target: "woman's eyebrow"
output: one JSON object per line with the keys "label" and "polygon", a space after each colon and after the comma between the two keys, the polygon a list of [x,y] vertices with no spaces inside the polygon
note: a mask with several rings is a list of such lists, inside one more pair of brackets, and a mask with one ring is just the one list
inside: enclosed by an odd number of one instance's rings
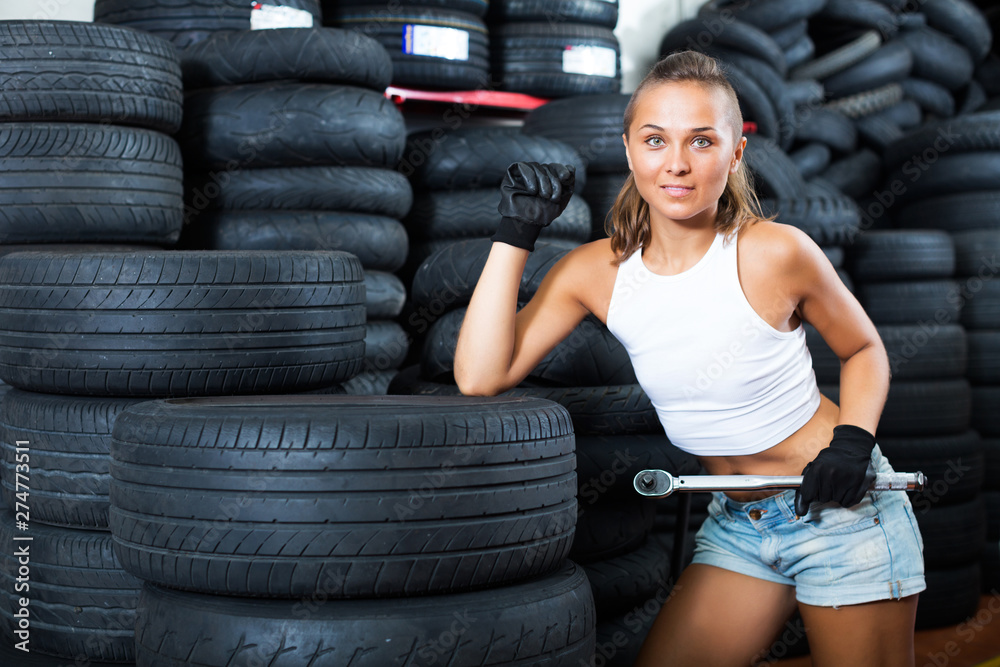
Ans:
{"label": "woman's eyebrow", "polygon": [[[689,131],[693,133],[709,131],[717,131],[716,128],[709,126],[703,127],[693,128]],[[639,129],[641,130],[646,128],[650,128],[660,132],[664,131],[664,128],[660,126],[650,123],[642,125]]]}

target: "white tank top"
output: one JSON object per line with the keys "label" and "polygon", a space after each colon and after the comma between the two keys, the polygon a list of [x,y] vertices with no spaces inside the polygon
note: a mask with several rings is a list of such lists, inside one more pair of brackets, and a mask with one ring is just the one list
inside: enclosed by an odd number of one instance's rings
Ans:
{"label": "white tank top", "polygon": [[738,279],[736,238],[727,243],[720,232],[705,255],[694,266],[677,275],[665,276],[652,273],[644,265],[641,248],[619,265],[607,317],[608,330],[623,344],[631,359],[638,382],[649,397],[670,441],[685,452],[701,456],[747,455],[766,450],[795,432],[811,418],[820,405],[820,395],[801,323],[793,332],[779,332],[756,313],[748,302]]}

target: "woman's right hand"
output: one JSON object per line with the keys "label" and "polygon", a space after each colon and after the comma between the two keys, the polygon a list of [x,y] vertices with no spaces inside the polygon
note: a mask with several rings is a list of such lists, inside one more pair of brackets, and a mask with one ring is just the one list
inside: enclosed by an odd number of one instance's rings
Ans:
{"label": "woman's right hand", "polygon": [[498,230],[491,240],[532,251],[542,228],[548,225],[562,213],[573,193],[575,182],[575,166],[562,164],[542,164],[535,162],[516,162],[508,168],[501,186],[501,199],[498,209],[502,216]]}

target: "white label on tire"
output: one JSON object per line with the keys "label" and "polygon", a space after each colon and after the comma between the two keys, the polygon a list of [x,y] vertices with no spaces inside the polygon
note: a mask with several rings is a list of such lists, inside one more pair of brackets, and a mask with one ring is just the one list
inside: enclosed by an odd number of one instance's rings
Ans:
{"label": "white label on tire", "polygon": [[253,2],[251,12],[251,30],[279,29],[284,28],[312,28],[314,24],[314,18],[312,14],[306,11],[289,7],[263,4],[259,2]]}
{"label": "white label on tire", "polygon": [[614,49],[606,47],[583,45],[571,46],[566,47],[563,53],[563,59],[562,68],[565,73],[570,73],[613,78],[617,75],[617,55]]}
{"label": "white label on tire", "polygon": [[403,53],[414,55],[437,57],[452,60],[469,60],[469,35],[468,31],[453,28],[410,24],[405,24],[403,28],[403,36],[402,49]]}

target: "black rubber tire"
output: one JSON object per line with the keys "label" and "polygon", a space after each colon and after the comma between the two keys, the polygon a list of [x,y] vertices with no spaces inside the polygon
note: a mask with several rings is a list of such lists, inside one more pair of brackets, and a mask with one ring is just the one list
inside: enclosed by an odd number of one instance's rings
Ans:
{"label": "black rubber tire", "polygon": [[906,97],[918,103],[920,107],[928,113],[941,118],[948,118],[955,115],[956,107],[955,99],[949,90],[943,86],[925,79],[909,77],[900,82]]}
{"label": "black rubber tire", "polygon": [[[489,77],[490,36],[481,16],[446,8],[409,5],[404,9],[397,5],[391,8],[374,2],[370,4],[335,7],[326,19],[344,28],[364,33],[382,45],[392,59],[392,83],[397,86],[416,88],[441,88],[453,90],[468,90],[485,88],[490,84]],[[452,58],[435,55],[422,55],[406,50],[414,44],[408,41],[407,32],[417,26],[426,26],[434,28],[446,28],[464,33],[467,44],[466,58]]]}
{"label": "black rubber tire", "polygon": [[388,388],[398,371],[393,369],[383,371],[375,370],[364,370],[358,375],[348,380],[340,385],[345,394],[356,396],[387,396]]}
{"label": "black rubber tire", "polygon": [[[15,641],[10,642],[4,641],[0,643],[0,663],[7,665],[15,665],[19,667],[77,667],[78,663],[75,659],[71,660],[42,654],[32,650],[28,654],[14,647]],[[122,667],[122,663],[98,661],[88,659],[85,664],[89,667]],[[15,642],[20,642],[19,637]]]}
{"label": "black rubber tire", "polygon": [[[19,627],[19,619],[13,615],[22,609],[21,599],[30,600],[23,608],[29,611],[27,650],[89,664],[90,660],[120,662],[134,661],[134,628],[137,602],[142,582],[122,570],[113,553],[111,536],[106,532],[52,527],[32,523],[28,533],[15,533],[15,513],[7,510],[0,513],[0,544],[4,548],[0,557],[0,615],[4,644],[11,644],[24,638],[15,638],[14,629]],[[27,564],[15,554],[25,548]],[[14,541],[14,536],[21,537],[31,536],[31,541]],[[18,657],[11,665],[26,665]]]}
{"label": "black rubber tire", "polygon": [[745,166],[753,172],[755,186],[760,197],[782,199],[792,199],[802,196],[805,191],[805,183],[795,165],[775,142],[757,135],[748,135],[744,155]]}
{"label": "black rubber tire", "polygon": [[617,197],[628,178],[628,173],[619,174],[600,174],[591,176],[588,180],[587,187],[583,190],[582,195],[587,202],[591,211],[592,229],[590,241],[609,237],[608,229],[610,214]]}
{"label": "black rubber tire", "polygon": [[[421,265],[433,255],[454,245],[473,241],[486,242],[492,242],[490,237],[485,236],[466,239],[443,239],[412,244],[407,257],[407,262],[399,272],[405,281],[412,283],[413,278]],[[543,245],[547,246],[556,251],[567,252],[580,246],[581,242],[544,236],[535,242],[535,252]]]}
{"label": "black rubber tire", "polygon": [[3,93],[0,97],[0,121],[45,121],[78,122],[140,126],[170,134],[176,132],[182,121],[182,95],[179,59],[175,49],[159,38],[129,29],[70,21],[3,21],[0,25],[0,79],[3,83]]}
{"label": "black rubber tire", "polygon": [[909,493],[915,515],[923,514],[935,507],[967,502],[979,495],[986,477],[983,441],[975,431],[970,430],[963,433],[925,437],[897,438],[880,436],[877,443],[895,471],[919,471],[924,473],[927,481],[923,491]]}
{"label": "black rubber tire", "polygon": [[982,62],[990,52],[993,42],[991,29],[981,9],[967,0],[924,0],[919,9],[926,17],[929,25],[963,45],[970,53],[976,63]]}
{"label": "black rubber tire", "polygon": [[652,469],[668,470],[674,475],[697,474],[702,468],[695,457],[677,448],[662,434],[615,435],[576,435],[576,445],[578,492],[578,502],[585,507],[595,503],[606,497],[635,498],[634,477],[643,470]]}
{"label": "black rubber tire", "polygon": [[3,453],[2,484],[7,506],[14,507],[16,452],[16,441],[28,442],[26,453],[30,460],[30,496],[31,520],[52,525],[93,530],[107,530],[110,476],[109,446],[112,427],[116,416],[127,407],[144,399],[127,399],[79,397],[27,392],[11,388],[0,401],[0,428],[5,434],[0,449]]}
{"label": "black rubber tire", "polygon": [[0,123],[0,162],[3,176],[0,180],[0,244],[48,243],[144,243],[170,245],[178,240],[183,223],[183,193],[181,153],[173,138],[152,130],[100,124],[38,122],[34,123]]}
{"label": "black rubber tire", "polygon": [[[489,0],[396,0],[389,9],[397,12],[400,8],[423,7],[432,7],[470,13],[480,17],[486,16],[489,9]],[[324,16],[332,16],[338,7],[353,7],[371,5],[371,0],[321,0],[324,10]]]}
{"label": "black rubber tire", "polygon": [[815,19],[818,25],[845,24],[876,30],[885,35],[892,36],[898,29],[898,20],[895,12],[874,0],[828,0],[816,14]]}
{"label": "black rubber tire", "polygon": [[1000,252],[1000,229],[992,229],[985,228],[976,230],[960,232],[952,234],[956,255],[956,274],[960,276],[969,276],[978,275],[982,277],[997,273],[996,257]]}
{"label": "black rubber tire", "polygon": [[[961,379],[917,381],[900,381],[891,383],[887,401],[878,426],[878,437],[889,436],[916,436],[947,435],[965,432],[970,428],[971,398],[973,391],[967,380]],[[836,402],[839,397],[839,390],[836,386],[824,385],[820,390]]]}
{"label": "black rubber tire", "polygon": [[499,0],[490,3],[486,21],[492,24],[518,22],[540,22],[589,24],[612,28],[616,28],[619,12],[619,0]]}
{"label": "black rubber tire", "polygon": [[808,193],[803,196],[790,199],[764,199],[760,201],[763,213],[767,216],[776,215],[776,221],[785,224],[789,224],[803,230],[820,245],[842,244],[857,234],[860,220],[859,209],[852,199],[843,195],[835,196],[824,194]]}
{"label": "black rubber tire", "polygon": [[804,107],[797,116],[795,137],[797,141],[804,142],[817,141],[825,144],[834,150],[844,154],[852,153],[856,149],[857,139],[857,131],[851,120],[839,112],[823,108]]}
{"label": "black rubber tire", "polygon": [[858,131],[859,145],[863,148],[871,149],[880,154],[884,153],[886,146],[904,135],[902,129],[891,121],[884,117],[872,116],[865,116],[853,120]]}
{"label": "black rubber tire", "polygon": [[971,329],[1000,329],[1000,284],[995,279],[995,273],[982,278],[976,276],[970,277],[962,282],[959,300],[964,299],[962,307],[962,324]]}
{"label": "black rubber tire", "polygon": [[991,492],[996,491],[1000,491],[1000,438],[981,438],[984,451],[984,479],[983,488]]}
{"label": "black rubber tire", "polygon": [[402,311],[406,298],[405,284],[395,275],[384,271],[372,270],[366,270],[364,277],[365,290],[366,294],[365,301],[366,316],[368,320],[377,319],[391,319],[397,317]]}
{"label": "black rubber tire", "polygon": [[698,15],[707,21],[718,15],[720,19],[725,20],[732,18],[754,25],[762,30],[771,31],[788,23],[809,18],[821,10],[826,0],[798,0],[792,3],[785,0],[757,0],[753,2],[738,2],[734,0],[709,0],[701,5]]}
{"label": "black rubber tire", "polygon": [[867,148],[862,148],[854,153],[838,160],[829,165],[820,175],[822,179],[830,183],[845,195],[852,198],[859,198],[876,190],[881,185],[882,165],[880,154]]}
{"label": "black rubber tire", "polygon": [[[572,543],[577,512],[573,428],[568,411],[551,401],[527,398],[295,396],[241,399],[221,398],[154,401],[125,410],[116,420],[112,442],[111,528],[122,567],[147,581],[171,587],[230,595],[277,597],[309,596],[321,589],[335,599],[407,596],[451,592],[501,585],[559,569]],[[173,536],[180,530],[198,537],[180,543]],[[170,423],[170,430],[148,425]]]}
{"label": "black rubber tire", "polygon": [[[136,628],[137,663],[178,667],[191,664],[223,664],[237,655],[241,664],[265,664],[276,659],[288,667],[305,667],[335,660],[332,664],[347,664],[357,655],[374,665],[389,665],[407,653],[419,664],[443,663],[457,667],[473,667],[493,659],[514,667],[575,667],[590,660],[594,651],[595,608],[587,579],[582,568],[570,562],[550,575],[487,591],[398,599],[389,604],[379,600],[329,600],[314,593],[299,601],[270,601],[244,600],[181,592],[146,584],[139,597]],[[289,635],[299,638],[292,645]]]}
{"label": "black rubber tire", "polygon": [[405,176],[393,170],[362,167],[339,167],[319,166],[264,169],[248,169],[203,173],[186,173],[187,218],[191,218],[200,211],[211,209],[250,210],[256,209],[279,210],[337,211],[380,215],[396,218],[403,218],[411,208],[413,200],[412,188]]}
{"label": "black rubber tire", "polygon": [[524,134],[519,128],[503,127],[468,127],[445,133],[439,130],[421,131],[408,135],[404,158],[398,167],[401,173],[410,178],[415,191],[499,187],[507,169],[513,162],[524,161],[571,164],[576,168],[575,192],[582,191],[585,186],[586,166],[579,154],[567,144],[544,137]]}
{"label": "black rubber tire", "polygon": [[[624,111],[631,96],[620,94],[584,95],[554,100],[538,107],[526,115],[522,129],[525,134],[541,136],[564,142],[576,150],[585,163],[588,175],[626,172],[628,166],[622,139]],[[600,4],[606,4],[601,0],[594,0]]]}
{"label": "black rubber tire", "polygon": [[[415,242],[493,236],[502,218],[498,210],[501,194],[500,188],[478,188],[465,190],[443,191],[428,191],[417,198],[405,223],[411,240]],[[543,240],[555,238],[583,243],[589,240],[591,232],[591,218],[589,206],[581,196],[573,196],[562,213],[541,231],[539,238]]]}
{"label": "black rubber tire", "polygon": [[[895,217],[899,226],[915,227],[925,229],[942,229],[955,234],[973,233],[995,227],[1000,211],[1000,189],[975,192],[967,192],[925,198],[900,208]],[[964,269],[959,261],[959,274],[968,275],[968,267]],[[978,271],[979,265],[972,270]]]}
{"label": "black rubber tire", "polygon": [[[877,328],[886,349],[893,381],[928,380],[964,377],[968,365],[969,349],[965,329],[957,324],[937,325],[932,323],[923,325],[881,325]],[[818,382],[826,384],[838,383],[840,378],[840,361],[815,329],[806,324],[806,338]]]}
{"label": "black rubber tire", "polygon": [[637,493],[633,497],[624,499],[604,498],[595,503],[581,507],[577,515],[577,522],[570,557],[573,561],[584,564],[608,560],[636,550],[646,541],[654,526],[657,500],[639,497]]}
{"label": "black rubber tire", "polygon": [[789,69],[800,66],[813,58],[815,54],[816,46],[812,39],[808,35],[803,37],[790,47],[784,51],[787,66]]}
{"label": "black rubber tire", "polygon": [[216,34],[183,50],[180,56],[184,83],[188,90],[200,88],[291,79],[306,82],[335,83],[359,86],[381,92],[389,85],[392,75],[392,62],[384,47],[372,38],[353,31],[317,27],[309,28],[270,30],[254,30]]}
{"label": "black rubber tire", "polygon": [[984,108],[989,101],[984,90],[979,82],[974,79],[967,83],[963,88],[956,92],[957,115],[968,115],[976,112]]}
{"label": "black rubber tire", "polygon": [[857,118],[865,116],[871,116],[898,103],[902,102],[904,94],[902,87],[899,83],[893,82],[877,88],[837,99],[830,102],[827,106],[838,111],[851,118]]}
{"label": "black rubber tire", "polygon": [[[241,0],[96,0],[94,18],[96,22],[124,25],[142,31],[150,32],[173,43],[177,48],[183,48],[207,38],[219,31],[247,31],[251,29],[252,4]],[[281,6],[307,11],[314,16],[314,25],[320,24],[321,14],[319,0],[281,0]]]}
{"label": "black rubber tire", "polygon": [[754,25],[738,20],[722,21],[716,20],[712,17],[698,17],[679,22],[670,29],[660,42],[660,55],[664,56],[674,51],[691,49],[702,50],[709,46],[725,48],[741,52],[765,61],[784,78],[788,70],[783,51],[770,35]]}
{"label": "black rubber tire", "polygon": [[987,386],[976,386],[972,388],[972,427],[985,437],[994,438],[1000,437],[1000,385],[991,385]]}
{"label": "black rubber tire", "polygon": [[808,62],[796,67],[789,72],[789,78],[793,80],[808,80],[813,79],[822,80],[846,69],[862,61],[879,49],[883,42],[881,35],[877,30],[863,32],[860,36],[844,45],[827,53],[821,55]]}
{"label": "black rubber tire", "polygon": [[[782,77],[767,63],[759,59],[736,52],[719,54],[726,62],[727,68],[734,65],[738,68],[737,76],[744,73],[757,84],[767,97],[774,111],[779,131],[774,137],[783,150],[788,150],[791,146],[794,138],[795,106]],[[756,120],[751,114],[746,120]],[[713,53],[714,49],[709,48],[706,52]],[[767,135],[758,128],[758,132]]]}
{"label": "black rubber tire", "polygon": [[942,33],[930,27],[923,27],[916,29],[903,31],[900,35],[900,40],[912,54],[913,60],[912,73],[914,77],[930,80],[953,91],[965,85],[973,78],[974,64],[969,51]]}
{"label": "black rubber tire", "polygon": [[828,96],[832,98],[840,98],[870,90],[892,83],[901,81],[909,75],[914,65],[912,55],[907,45],[899,41],[889,41],[863,60],[841,71],[826,78],[822,82]]}
{"label": "black rubber tire", "polygon": [[825,100],[825,91],[821,83],[815,80],[810,79],[806,80],[800,80],[786,81],[785,86],[789,96],[792,100],[797,109],[802,106],[813,107],[819,106]]}
{"label": "black rubber tire", "polygon": [[837,245],[823,245],[821,249],[834,268],[838,269],[843,268],[845,256],[844,247]]}
{"label": "black rubber tire", "polygon": [[831,151],[827,145],[819,142],[809,142],[800,148],[789,153],[789,157],[796,166],[803,178],[807,180],[821,173],[829,166],[831,159]]}
{"label": "black rubber tire", "polygon": [[768,33],[782,49],[786,54],[786,61],[789,49],[791,48],[804,37],[808,37],[808,19],[796,19],[783,24],[776,28],[767,31]]}
{"label": "black rubber tire", "polygon": [[[752,77],[745,71],[731,61],[722,59],[720,64],[727,79],[734,89],[736,93],[744,122],[751,122],[755,124],[757,131],[750,136],[766,138],[777,142],[781,138],[781,127],[778,112],[764,88]],[[713,53],[720,58],[719,49],[712,49]]]}
{"label": "black rubber tire", "polygon": [[[467,304],[479,279],[492,245],[488,239],[473,239],[450,244],[424,261],[416,273],[410,289],[410,297],[413,302],[439,315],[445,311]],[[521,278],[518,300],[526,303],[537,289],[548,270],[565,255],[565,250],[541,242],[536,244],[536,250],[530,254]]]}
{"label": "black rubber tire", "polygon": [[[967,152],[1000,151],[1000,111],[978,113],[954,119],[947,119],[925,124],[888,146],[885,156],[886,165],[898,165],[923,153],[925,149],[934,148],[938,153],[953,152]],[[925,161],[930,161],[931,157],[925,157]],[[939,139],[945,141],[942,146]]]}
{"label": "black rubber tire", "polygon": [[277,393],[323,387],[346,379],[359,371],[363,354],[364,318],[362,268],[357,258],[346,253],[327,252],[177,251],[137,252],[27,252],[6,254],[0,260],[0,379],[29,391],[107,396],[226,395],[236,393]]}
{"label": "black rubber tire", "polygon": [[[566,23],[533,22],[529,23],[509,23],[495,25],[492,32],[492,75],[498,79],[502,90],[549,98],[594,94],[613,94],[621,92],[621,52],[618,40],[610,28],[593,25]],[[570,49],[584,47],[608,50],[600,52],[614,57],[614,74],[607,69],[599,73],[582,73],[566,69],[565,55]]]}
{"label": "black rubber tire", "polygon": [[890,171],[888,176],[890,184],[894,180],[900,180],[906,187],[898,199],[903,203],[908,204],[914,201],[936,196],[993,189],[1000,180],[1000,151],[958,152],[951,149],[948,153],[937,154],[936,160],[919,163],[907,161],[902,167]]}
{"label": "black rubber tire", "polygon": [[588,563],[583,566],[591,586],[598,619],[604,619],[623,614],[653,597],[659,590],[667,585],[670,561],[669,556],[658,541],[649,539],[635,550],[610,559]]}
{"label": "black rubber tire", "polygon": [[902,230],[873,230],[858,236],[849,248],[849,268],[852,278],[860,282],[872,282],[886,280],[907,280],[931,278],[949,278],[956,272],[955,245],[949,233],[938,230]]}
{"label": "black rubber tire", "polygon": [[364,268],[386,271],[396,271],[404,264],[408,250],[408,236],[402,223],[395,219],[383,216],[354,213],[294,210],[226,210],[204,212],[185,232],[184,242],[187,247],[214,250],[326,250],[348,252],[357,256]]}
{"label": "black rubber tire", "polygon": [[366,324],[364,368],[363,373],[377,371],[383,371],[398,370],[405,362],[410,342],[409,337],[398,322],[386,319],[370,319]]}
{"label": "black rubber tire", "polygon": [[923,511],[913,510],[924,541],[924,561],[927,568],[943,569],[978,563],[981,559],[983,546],[986,539],[986,507],[981,492],[973,500],[953,505],[928,505]]}
{"label": "black rubber tire", "polygon": [[[655,411],[639,384],[614,386],[555,388],[520,386],[500,394],[504,396],[534,396],[558,402],[569,411],[573,421],[574,432],[578,435],[609,435],[662,434],[663,430]],[[389,394],[444,396],[461,396],[457,386],[430,382],[420,379],[418,366],[411,366],[400,370],[389,387]]]}
{"label": "black rubber tire", "polygon": [[901,281],[870,283],[859,283],[857,287],[857,295],[870,318],[877,324],[913,324],[921,322],[955,323],[959,321],[959,315],[962,305],[959,298],[959,285],[955,280],[939,280]]}
{"label": "black rubber tire", "polygon": [[967,621],[975,616],[981,596],[981,572],[979,562],[952,569],[929,569],[925,573],[927,587],[920,595],[920,603],[917,610],[915,626],[916,630],[954,626]]}
{"label": "black rubber tire", "polygon": [[406,136],[403,118],[392,102],[379,93],[361,88],[331,84],[308,84],[284,81],[251,84],[193,91],[186,96],[184,124],[178,137],[188,163],[205,168],[233,170],[242,167],[341,166],[394,167],[402,154]]}
{"label": "black rubber tire", "polygon": [[[590,386],[632,384],[636,382],[635,374],[625,349],[600,321],[588,316],[563,340],[536,365],[528,377],[538,383],[559,386]],[[446,313],[431,326],[421,354],[421,376],[434,381],[453,382],[454,355],[459,331],[465,315],[465,308],[457,308]]]}
{"label": "black rubber tire", "polygon": [[912,99],[907,98],[888,107],[876,112],[872,115],[888,120],[905,131],[916,127],[922,124],[923,120],[923,114],[920,105]]}
{"label": "black rubber tire", "polygon": [[994,98],[1000,94],[1000,57],[995,53],[991,52],[983,62],[978,64],[974,74],[975,78],[983,87],[988,97]]}
{"label": "black rubber tire", "polygon": [[[605,667],[633,667],[636,663],[642,646],[663,603],[667,598],[671,587],[659,587],[653,597],[634,607],[623,615],[611,617],[598,621],[596,631],[595,655],[590,664]],[[669,547],[657,539],[662,551],[666,552]]]}

